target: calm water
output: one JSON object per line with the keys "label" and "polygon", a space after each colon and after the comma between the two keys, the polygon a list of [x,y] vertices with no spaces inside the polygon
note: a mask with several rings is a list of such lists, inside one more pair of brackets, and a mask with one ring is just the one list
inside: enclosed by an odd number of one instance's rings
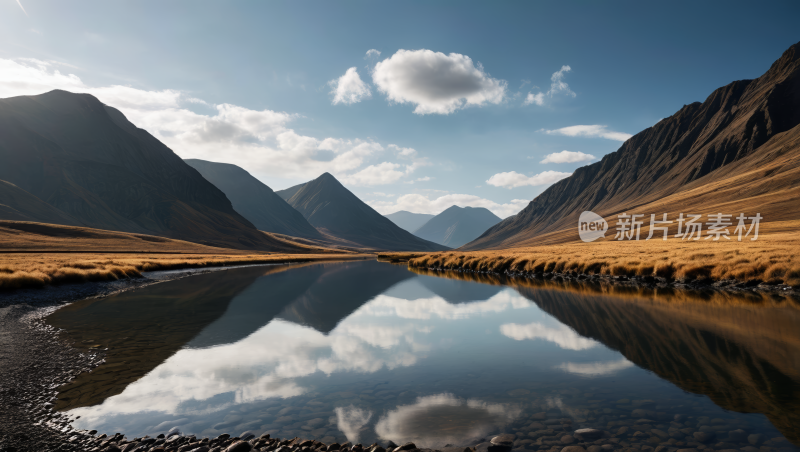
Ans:
{"label": "calm water", "polygon": [[290,437],[371,443],[377,440],[414,441],[421,447],[465,444],[503,431],[517,434],[517,447],[537,448],[525,435],[546,428],[562,429],[563,422],[615,432],[624,424],[668,431],[676,414],[687,416],[686,424],[718,435],[710,447],[738,428],[763,434],[769,448],[794,450],[800,425],[800,310],[787,303],[692,299],[679,295],[605,293],[554,286],[487,284],[414,273],[404,267],[373,261],[353,262],[243,268],[190,277],[103,299],[76,303],[58,311],[48,319],[84,347],[109,348],[106,364],[62,388],[58,407],[80,417],[74,427],[135,436],[160,434],[177,425],[183,433],[207,436],[248,431]]}

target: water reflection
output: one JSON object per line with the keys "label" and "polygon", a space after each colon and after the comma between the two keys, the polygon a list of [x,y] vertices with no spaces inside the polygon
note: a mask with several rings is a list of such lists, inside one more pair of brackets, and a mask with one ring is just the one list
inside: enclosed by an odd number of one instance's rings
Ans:
{"label": "water reflection", "polygon": [[[570,418],[573,426],[608,428],[629,421],[635,410],[646,408],[647,415],[665,432],[674,413],[713,420],[720,439],[736,428],[778,436],[763,416],[725,412],[764,413],[791,440],[797,420],[800,343],[798,308],[783,301],[720,299],[708,294],[654,294],[610,288],[529,283],[504,286],[507,281],[488,278],[485,284],[411,272],[403,267],[372,261],[231,270],[165,283],[107,299],[75,304],[57,312],[49,320],[86,344],[110,344],[108,364],[64,387],[59,403],[81,417],[76,426],[132,435],[156,434],[178,425],[184,432],[207,436],[251,430],[281,436],[370,443],[376,440],[413,441],[425,448],[464,443],[504,431],[516,433],[521,448],[536,449],[527,435],[545,427],[545,419]],[[700,398],[686,394],[684,390],[709,396]],[[559,422],[547,428],[564,429]]]}

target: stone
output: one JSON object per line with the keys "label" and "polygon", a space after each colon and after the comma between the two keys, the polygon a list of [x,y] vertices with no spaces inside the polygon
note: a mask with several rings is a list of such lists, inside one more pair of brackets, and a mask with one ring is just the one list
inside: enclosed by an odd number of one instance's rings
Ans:
{"label": "stone", "polygon": [[516,436],[512,434],[505,433],[494,437],[490,440],[491,444],[504,446],[513,447],[513,442],[516,438]]}
{"label": "stone", "polygon": [[227,448],[224,452],[248,452],[252,450],[252,445],[245,441],[236,441]]}
{"label": "stone", "polygon": [[666,440],[670,437],[668,433],[663,431],[659,429],[651,429],[650,433],[656,436],[662,440]]}
{"label": "stone", "polygon": [[210,450],[210,448],[206,446],[200,446],[196,448],[189,451],[192,452],[209,452]]}
{"label": "stone", "polygon": [[571,444],[575,442],[575,438],[573,436],[569,435],[565,435],[560,438],[560,442],[563,444]]}
{"label": "stone", "polygon": [[248,441],[256,436],[253,432],[249,431],[242,432],[239,436],[242,441]]}
{"label": "stone", "polygon": [[166,436],[168,438],[174,435],[180,435],[181,433],[178,427],[172,427],[168,432]]}
{"label": "stone", "polygon": [[764,438],[763,434],[752,434],[747,437],[747,439],[748,443],[754,446],[758,446],[764,442]]}
{"label": "stone", "polygon": [[603,431],[598,429],[586,428],[575,430],[573,434],[577,436],[581,440],[595,440],[601,438],[603,435]]}
{"label": "stone", "polygon": [[403,451],[415,449],[417,448],[415,444],[410,442],[409,442],[395,449],[395,451]]}
{"label": "stone", "polygon": [[631,414],[632,419],[633,418],[653,418],[657,417],[657,413],[655,411],[639,408],[641,409],[634,409]]}
{"label": "stone", "polygon": [[703,443],[705,443],[709,442],[714,439],[715,435],[713,432],[700,431],[694,433],[693,436],[696,441]]}

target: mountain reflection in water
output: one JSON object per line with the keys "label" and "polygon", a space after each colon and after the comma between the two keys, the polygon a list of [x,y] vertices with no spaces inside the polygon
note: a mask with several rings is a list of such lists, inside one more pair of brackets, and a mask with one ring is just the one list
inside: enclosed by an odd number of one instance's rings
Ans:
{"label": "mountain reflection in water", "polygon": [[[48,320],[80,345],[109,347],[106,364],[60,389],[58,407],[81,416],[75,427],[132,435],[157,434],[177,425],[186,433],[208,436],[249,430],[281,436],[370,443],[375,440],[412,441],[428,447],[468,443],[506,430],[524,438],[546,411],[548,417],[571,418],[576,426],[608,428],[638,407],[667,425],[674,414],[713,418],[722,436],[737,427],[775,437],[777,433],[764,416],[725,412],[763,413],[787,438],[797,442],[800,333],[797,305],[785,302],[671,293],[663,295],[618,289],[511,281],[454,274],[462,280],[373,261],[242,268],[195,276],[97,300],[76,303],[55,312]],[[682,391],[709,396],[701,399]]]}

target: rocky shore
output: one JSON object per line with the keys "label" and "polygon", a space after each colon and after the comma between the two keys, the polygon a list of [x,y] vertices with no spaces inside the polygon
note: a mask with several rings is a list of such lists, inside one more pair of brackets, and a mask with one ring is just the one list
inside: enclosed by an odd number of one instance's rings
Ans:
{"label": "rocky shore", "polygon": [[87,450],[83,445],[95,438],[86,432],[75,432],[69,423],[73,420],[53,410],[57,388],[67,383],[83,372],[89,371],[104,362],[104,350],[80,351],[61,339],[58,331],[43,322],[44,318],[62,305],[87,298],[102,297],[129,290],[210,271],[217,271],[236,267],[152,272],[141,278],[51,286],[40,289],[26,289],[9,292],[0,292],[0,451],[68,451]]}

